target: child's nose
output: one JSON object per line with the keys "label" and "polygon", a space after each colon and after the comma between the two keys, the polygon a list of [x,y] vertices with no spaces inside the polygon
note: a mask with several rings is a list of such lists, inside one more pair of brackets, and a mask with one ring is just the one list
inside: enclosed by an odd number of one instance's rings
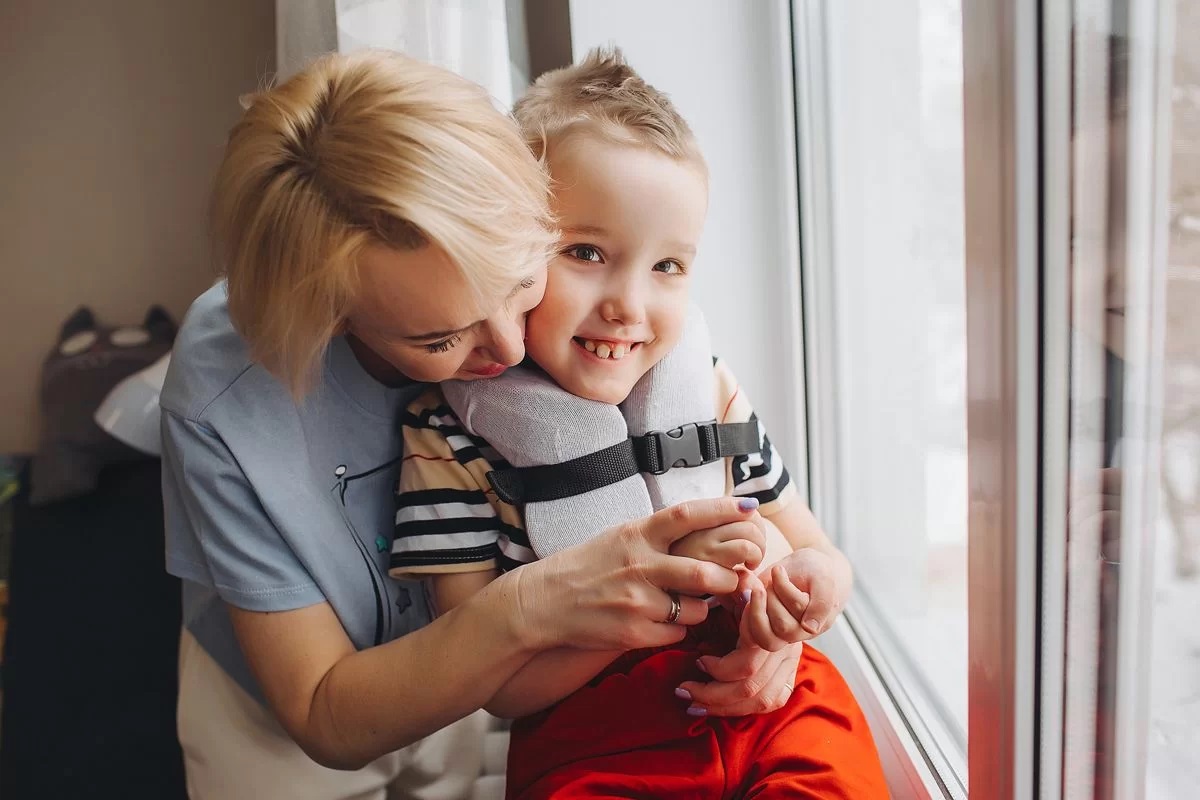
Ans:
{"label": "child's nose", "polygon": [[642,294],[642,289],[637,281],[628,281],[613,287],[608,296],[601,306],[601,313],[604,319],[609,322],[626,326],[636,325],[644,321],[645,315],[645,306]]}

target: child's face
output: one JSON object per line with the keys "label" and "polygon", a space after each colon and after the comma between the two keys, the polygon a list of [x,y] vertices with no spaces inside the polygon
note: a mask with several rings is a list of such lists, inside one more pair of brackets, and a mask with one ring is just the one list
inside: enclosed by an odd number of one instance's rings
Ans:
{"label": "child's face", "polygon": [[557,147],[548,160],[555,188],[554,207],[562,232],[557,258],[551,264],[544,300],[528,316],[526,335],[527,352],[557,383],[577,396],[612,404],[622,403],[638,380],[677,344],[686,315],[690,274],[707,209],[707,181],[700,169],[647,148],[615,144],[588,135],[576,135]]}

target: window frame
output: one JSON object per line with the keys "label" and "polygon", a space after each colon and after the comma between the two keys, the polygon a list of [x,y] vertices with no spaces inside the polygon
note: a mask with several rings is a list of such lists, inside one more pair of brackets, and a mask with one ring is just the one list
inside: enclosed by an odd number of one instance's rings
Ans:
{"label": "window frame", "polygon": [[[1079,193],[1073,110],[1079,70],[1076,38],[1080,6],[1101,6],[1142,51],[1131,56],[1129,76],[1138,108],[1109,158],[1119,201],[1105,222],[1126,265],[1162,256],[1165,214],[1169,125],[1173,13],[1167,0],[1075,0],[1074,4],[1032,0],[981,0],[962,4],[968,455],[968,782],[945,752],[945,732],[930,727],[918,698],[906,691],[876,614],[861,600],[852,601],[841,622],[819,642],[842,669],[869,719],[893,788],[920,797],[994,797],[1064,798],[1068,763],[1067,594],[1072,390],[1072,314],[1080,309],[1072,289],[1074,197]],[[837,530],[838,420],[833,280],[835,250],[828,122],[826,8],[824,0],[791,0],[791,20],[801,252],[800,307],[805,360],[802,412],[806,426],[810,503],[843,547],[848,532]],[[1138,523],[1129,515],[1121,530],[1122,562],[1130,549],[1129,577],[1120,586],[1119,634],[1128,644],[1118,654],[1116,701],[1117,753],[1111,781],[1117,796],[1141,797],[1145,786],[1147,626],[1141,624],[1150,601],[1152,546],[1138,540]],[[1134,331],[1131,346],[1148,354],[1161,333],[1160,275],[1148,269],[1148,277],[1131,276],[1135,298],[1146,302],[1145,332]],[[1135,396],[1146,405],[1133,414],[1144,462],[1154,459],[1155,387]],[[1126,475],[1125,482],[1138,501],[1139,521],[1147,520],[1151,478]],[[1130,153],[1155,153],[1152,169],[1131,178]]]}

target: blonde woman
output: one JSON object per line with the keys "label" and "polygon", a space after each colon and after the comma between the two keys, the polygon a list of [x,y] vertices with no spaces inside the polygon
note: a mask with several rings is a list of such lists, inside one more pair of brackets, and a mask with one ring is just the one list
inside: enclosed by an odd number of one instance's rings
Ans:
{"label": "blonde woman", "polygon": [[[510,120],[496,110],[480,88],[442,70],[395,55],[328,56],[281,86],[254,96],[229,139],[214,191],[214,230],[226,279],[195,301],[180,333],[162,397],[168,569],[184,581],[184,629],[181,643],[179,725],[190,795],[195,798],[457,797],[465,794],[479,767],[478,710],[536,654],[564,645],[618,651],[674,643],[706,614],[704,603],[687,598],[675,624],[664,623],[673,605],[668,589],[695,595],[732,592],[738,576],[718,565],[667,555],[671,542],[693,531],[743,522],[754,515],[728,497],[676,507],[500,578],[433,623],[421,585],[387,578],[400,443],[399,413],[427,381],[488,378],[522,360],[524,315],[541,300],[554,230],[548,214],[547,180]],[[733,664],[727,681],[714,681],[714,700],[745,697],[748,688],[776,694],[774,663]]]}

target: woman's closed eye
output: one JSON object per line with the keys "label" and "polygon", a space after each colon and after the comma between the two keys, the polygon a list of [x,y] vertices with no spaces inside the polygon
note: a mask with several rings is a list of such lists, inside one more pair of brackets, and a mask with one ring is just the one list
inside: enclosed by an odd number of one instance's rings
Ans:
{"label": "woman's closed eye", "polygon": [[565,248],[562,252],[566,255],[570,256],[576,260],[595,263],[604,263],[604,259],[603,255],[597,247],[587,244],[577,244]]}
{"label": "woman's closed eye", "polygon": [[431,354],[442,353],[447,351],[457,345],[461,339],[460,335],[456,334],[441,341],[423,345],[424,349]]}

